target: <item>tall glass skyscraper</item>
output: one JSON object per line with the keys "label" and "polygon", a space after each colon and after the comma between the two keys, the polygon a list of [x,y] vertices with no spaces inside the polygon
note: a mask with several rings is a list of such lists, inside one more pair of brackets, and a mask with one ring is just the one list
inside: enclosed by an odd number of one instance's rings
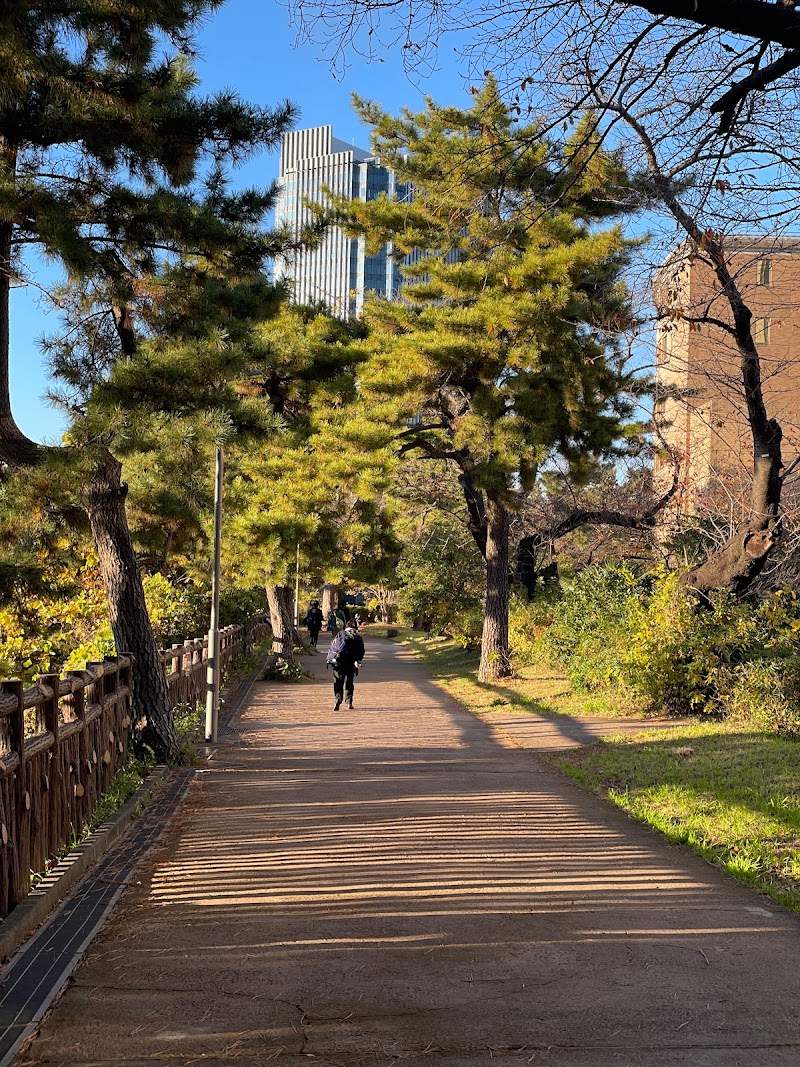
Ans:
{"label": "tall glass skyscraper", "polygon": [[[311,216],[303,201],[325,202],[323,187],[348,198],[370,200],[385,192],[390,198],[407,196],[407,187],[396,181],[395,173],[368,153],[333,136],[332,125],[289,132],[282,137],[279,180],[280,190],[276,206],[276,223],[286,225],[298,236]],[[317,248],[293,253],[276,267],[276,275],[292,281],[294,301],[298,303],[325,303],[335,315],[343,318],[361,315],[366,292],[376,292],[391,300],[397,296],[401,283],[399,264],[392,258],[390,246],[385,246],[377,255],[366,255],[363,238],[350,238],[337,228],[332,228]]]}

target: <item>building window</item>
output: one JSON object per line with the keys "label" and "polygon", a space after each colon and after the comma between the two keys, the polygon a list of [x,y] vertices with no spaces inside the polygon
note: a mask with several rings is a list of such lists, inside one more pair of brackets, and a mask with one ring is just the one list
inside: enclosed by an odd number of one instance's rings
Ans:
{"label": "building window", "polygon": [[754,339],[757,344],[770,345],[770,336],[771,320],[768,318],[756,318],[754,326]]}
{"label": "building window", "polygon": [[764,286],[772,286],[772,260],[768,258],[766,259],[762,259],[758,264],[758,284]]}

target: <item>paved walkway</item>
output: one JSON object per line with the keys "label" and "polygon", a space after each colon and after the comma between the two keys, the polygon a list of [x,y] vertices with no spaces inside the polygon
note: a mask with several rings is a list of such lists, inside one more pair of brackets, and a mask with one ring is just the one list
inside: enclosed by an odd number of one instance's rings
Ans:
{"label": "paved walkway", "polygon": [[324,668],[317,683],[256,686],[240,720],[241,743],[220,749],[215,762],[198,776],[173,826],[144,864],[58,1006],[20,1063],[78,1065],[338,1065],[342,1067],[522,1065],[800,1065],[800,921],[571,785],[500,731],[462,711],[428,679],[422,666],[403,648],[372,640],[356,694],[356,711],[334,713]]}

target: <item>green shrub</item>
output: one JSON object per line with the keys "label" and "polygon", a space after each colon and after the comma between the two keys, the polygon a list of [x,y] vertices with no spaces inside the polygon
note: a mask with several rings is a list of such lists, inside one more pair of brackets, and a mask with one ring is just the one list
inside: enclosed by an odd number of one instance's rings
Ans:
{"label": "green shrub", "polygon": [[65,668],[82,668],[87,660],[98,660],[114,651],[105,597],[96,568],[88,563],[74,581],[73,596],[29,596],[0,606],[0,674],[4,677],[21,677],[28,683],[37,673],[58,672]]}
{"label": "green shrub", "polygon": [[656,577],[651,595],[635,605],[623,660],[623,673],[631,686],[651,699],[659,709],[678,714],[719,712],[730,665],[742,661],[759,645],[758,610],[728,594],[719,594],[708,609],[699,609],[692,595],[681,586],[679,575],[672,573]]}
{"label": "green shrub", "polygon": [[755,604],[726,593],[717,595],[710,606],[701,610],[676,573],[656,572],[640,576],[623,566],[611,564],[588,567],[564,585],[562,594],[512,606],[510,631],[515,648],[528,659],[541,652],[565,670],[570,681],[577,690],[623,689],[647,697],[652,708],[674,714],[729,714],[739,721],[789,736],[800,735],[800,601],[793,590],[779,590]]}
{"label": "green shrub", "polygon": [[[100,659],[115,652],[106,599],[96,562],[90,559],[74,579],[73,595],[32,596],[0,606],[0,677],[22,677],[27,683],[39,673],[83,668],[86,662]],[[145,596],[157,644],[163,647],[205,634],[209,624],[209,597],[207,591],[188,580],[156,573],[143,576]],[[221,602],[222,625],[237,623],[264,609],[265,594],[261,591],[238,590],[226,595]]]}
{"label": "green shrub", "polygon": [[605,687],[625,685],[624,654],[630,639],[631,620],[644,592],[641,582],[627,566],[597,566],[586,568],[565,584],[561,599],[553,603],[553,620],[540,639],[541,648],[548,658],[564,667],[571,682],[576,689],[587,691]]}
{"label": "green shrub", "polygon": [[143,584],[148,611],[156,640],[160,647],[181,643],[187,638],[194,638],[206,632],[209,626],[210,600],[207,592],[191,582],[158,573],[143,576]]}
{"label": "green shrub", "polygon": [[266,668],[262,676],[262,680],[285,682],[299,682],[311,677],[310,673],[304,669],[300,663],[296,660],[275,664]]}
{"label": "green shrub", "polygon": [[795,657],[791,659],[762,659],[740,664],[731,670],[721,691],[720,701],[721,709],[737,724],[758,731],[774,732],[788,738],[800,738],[800,660]]}
{"label": "green shrub", "polygon": [[457,615],[444,623],[443,630],[466,649],[471,649],[480,644],[484,619],[484,612],[482,606],[478,605],[462,611]]}
{"label": "green shrub", "polygon": [[558,608],[562,600],[562,594],[558,586],[553,585],[539,592],[529,600],[519,594],[512,594],[510,602],[509,623],[509,641],[512,655],[516,663],[521,664],[538,662],[543,658],[542,638],[554,622]]}
{"label": "green shrub", "polygon": [[[220,620],[222,626],[237,625],[243,625],[255,615],[266,613],[268,609],[265,589],[259,588],[236,588],[231,590],[227,590],[220,596]],[[206,603],[210,608],[210,597],[206,597]],[[206,630],[208,626],[207,620],[205,626]]]}

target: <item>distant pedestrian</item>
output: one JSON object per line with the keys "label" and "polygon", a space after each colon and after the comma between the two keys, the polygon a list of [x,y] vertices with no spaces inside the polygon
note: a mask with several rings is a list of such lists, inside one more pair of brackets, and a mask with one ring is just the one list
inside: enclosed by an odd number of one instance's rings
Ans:
{"label": "distant pedestrian", "polygon": [[333,667],[334,680],[333,684],[335,700],[334,711],[338,710],[346,696],[349,708],[353,709],[354,695],[354,680],[362,663],[365,652],[363,639],[356,628],[352,619],[348,620],[344,630],[332,640],[327,656],[327,665]]}
{"label": "distant pedestrian", "polygon": [[337,634],[339,628],[336,614],[333,610],[329,613],[326,625],[326,630],[333,636]]}
{"label": "distant pedestrian", "polygon": [[362,619],[358,611],[353,617],[353,621],[356,629],[360,630],[362,625]]}
{"label": "distant pedestrian", "polygon": [[347,614],[343,608],[339,607],[334,612],[336,617],[338,629],[343,630],[347,626],[348,620]]}
{"label": "distant pedestrian", "polygon": [[312,599],[308,610],[305,617],[305,625],[308,630],[312,647],[316,648],[318,643],[318,639],[323,620],[323,614],[319,606],[319,600]]}

